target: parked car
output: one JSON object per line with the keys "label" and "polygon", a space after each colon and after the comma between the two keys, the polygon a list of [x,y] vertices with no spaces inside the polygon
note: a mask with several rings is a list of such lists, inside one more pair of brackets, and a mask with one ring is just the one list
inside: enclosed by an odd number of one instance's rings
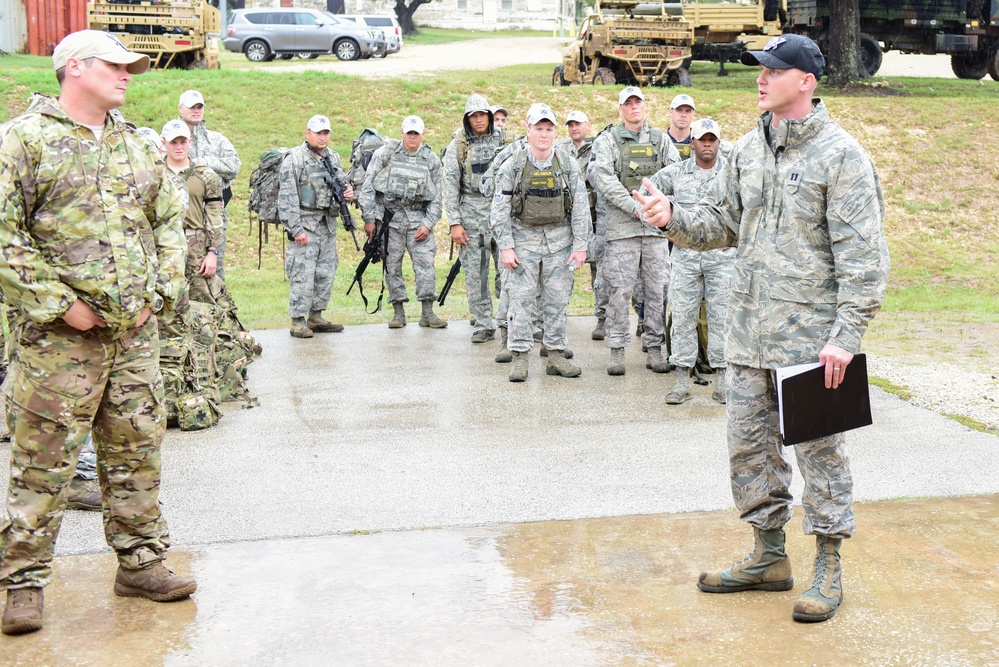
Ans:
{"label": "parked car", "polygon": [[401,27],[395,16],[371,15],[336,15],[342,18],[350,20],[362,25],[366,25],[370,28],[383,30],[388,44],[388,53],[396,53],[400,51],[403,44],[403,40]]}
{"label": "parked car", "polygon": [[386,53],[387,47],[383,32],[318,11],[304,8],[271,8],[242,9],[234,11],[223,43],[226,50],[244,53],[249,60],[259,62],[272,60],[276,57],[289,58],[295,55],[313,58],[319,55],[332,53],[342,60],[355,60]]}

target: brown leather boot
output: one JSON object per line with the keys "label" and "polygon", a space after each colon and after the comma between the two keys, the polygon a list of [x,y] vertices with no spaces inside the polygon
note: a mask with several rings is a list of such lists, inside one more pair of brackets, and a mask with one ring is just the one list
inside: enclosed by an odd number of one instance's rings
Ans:
{"label": "brown leather boot", "polygon": [[306,323],[309,329],[315,332],[322,333],[337,332],[341,332],[345,329],[342,325],[329,322],[322,317],[322,311],[311,311],[310,315]]}
{"label": "brown leather boot", "polygon": [[304,318],[298,317],[300,318],[293,318],[291,323],[290,334],[292,337],[301,338],[312,338],[314,334],[311,328],[308,327]]}
{"label": "brown leather boot", "polygon": [[42,620],[44,603],[43,594],[43,589],[39,587],[27,587],[8,590],[5,610],[2,619],[2,633],[9,635],[25,634],[39,630],[44,626]]}
{"label": "brown leather boot", "polygon": [[161,602],[173,601],[186,598],[196,591],[197,585],[194,579],[176,575],[161,563],[157,562],[153,565],[137,570],[126,569],[119,566],[115,579],[114,592],[118,595],[124,597],[142,597]]}
{"label": "brown leather boot", "polygon": [[102,508],[102,500],[100,488],[96,480],[88,480],[74,477],[70,484],[67,494],[67,508],[71,509],[87,511],[100,511]]}

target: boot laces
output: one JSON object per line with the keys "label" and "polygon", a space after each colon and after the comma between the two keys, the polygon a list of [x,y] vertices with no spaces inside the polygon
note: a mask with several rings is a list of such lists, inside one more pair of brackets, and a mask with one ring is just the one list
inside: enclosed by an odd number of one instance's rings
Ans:
{"label": "boot laces", "polygon": [[815,574],[813,584],[813,588],[821,587],[825,583],[829,573],[829,564],[826,551],[823,547],[817,551],[815,565]]}
{"label": "boot laces", "polygon": [[31,589],[20,589],[16,591],[12,591],[13,595],[13,599],[11,605],[13,608],[17,608],[37,605],[38,597],[38,591]]}

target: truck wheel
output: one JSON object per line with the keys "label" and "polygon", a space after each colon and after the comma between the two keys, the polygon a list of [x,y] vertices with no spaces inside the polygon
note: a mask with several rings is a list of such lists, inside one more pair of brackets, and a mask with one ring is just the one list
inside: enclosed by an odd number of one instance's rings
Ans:
{"label": "truck wheel", "polygon": [[861,74],[866,78],[874,76],[881,66],[883,59],[883,52],[878,42],[871,36],[867,34],[860,34],[860,47],[859,58],[861,70]]}
{"label": "truck wheel", "polygon": [[592,83],[595,85],[614,85],[616,82],[616,77],[614,73],[610,68],[604,67],[599,67],[595,70]]}
{"label": "truck wheel", "polygon": [[992,79],[999,82],[999,48],[992,50],[987,60],[987,66],[988,72]]}
{"label": "truck wheel", "polygon": [[357,60],[361,54],[358,43],[353,40],[348,38],[342,38],[334,43],[333,48],[334,54],[342,61],[348,61]]}
{"label": "truck wheel", "polygon": [[984,54],[974,53],[969,54],[953,54],[951,57],[952,70],[957,77],[963,79],[980,79],[984,77],[988,70],[987,59]]}
{"label": "truck wheel", "polygon": [[668,71],[665,84],[670,87],[675,86],[689,87],[692,85],[689,72],[683,67]]}
{"label": "truck wheel", "polygon": [[764,11],[764,21],[768,22],[777,20],[781,6],[781,0],[765,0]]}
{"label": "truck wheel", "polygon": [[263,40],[251,40],[244,45],[244,54],[251,62],[264,62],[272,59],[272,53],[268,45]]}
{"label": "truck wheel", "polygon": [[554,68],[552,80],[552,85],[564,86],[568,86],[569,82],[564,78],[564,65],[559,65]]}

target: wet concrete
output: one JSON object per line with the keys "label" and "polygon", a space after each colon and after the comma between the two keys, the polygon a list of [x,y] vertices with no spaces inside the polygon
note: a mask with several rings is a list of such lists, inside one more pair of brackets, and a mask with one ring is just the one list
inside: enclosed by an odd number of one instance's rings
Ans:
{"label": "wet concrete", "polygon": [[247,542],[174,550],[170,561],[177,570],[194,574],[202,585],[192,600],[166,604],[114,597],[110,587],[116,562],[110,553],[58,558],[56,580],[46,591],[46,628],[26,637],[0,637],[0,663],[12,665],[666,665],[992,665],[999,659],[999,496],[970,497],[858,504],[858,533],[843,546],[846,600],[835,618],[823,624],[803,625],[790,620],[792,602],[808,585],[814,541],[792,530],[787,543],[797,578],[793,592],[705,595],[693,585],[699,570],[742,555],[749,533],[732,511],[541,522],[476,527]]}
{"label": "wet concrete", "polygon": [[107,553],[97,513],[67,512],[57,548],[54,584],[47,589],[46,628],[26,638],[0,637],[0,664],[327,665],[513,665],[666,664],[976,665],[999,663],[999,441],[872,388],[875,425],[850,434],[859,532],[845,547],[847,603],[832,623],[804,627],[790,621],[790,605],[808,583],[812,545],[800,535],[800,507],[788,530],[798,584],[792,593],[720,595],[699,594],[693,584],[700,569],[724,565],[747,551],[749,532],[732,511],[724,439],[724,408],[710,401],[710,387],[695,387],[695,400],[673,408],[662,403],[675,377],[650,374],[636,345],[628,350],[625,378],[606,376],[607,349],[588,337],[593,318],[571,318],[570,339],[585,373],[578,379],[549,378],[534,351],[527,383],[515,385],[492,359],[496,344],[471,346],[464,321],[442,331],[362,325],[307,341],[290,339],[286,331],[258,332],[266,354],[251,367],[251,388],[262,404],[249,411],[230,404],[220,425],[204,433],[169,432],[164,448],[163,502],[174,542],[168,564],[198,577],[200,589],[193,600],[164,605],[113,596],[114,557]]}

